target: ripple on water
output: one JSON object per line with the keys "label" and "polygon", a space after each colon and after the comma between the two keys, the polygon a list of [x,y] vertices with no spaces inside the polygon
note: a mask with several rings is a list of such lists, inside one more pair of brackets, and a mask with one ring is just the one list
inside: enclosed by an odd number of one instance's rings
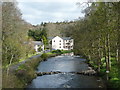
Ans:
{"label": "ripple on water", "polygon": [[44,72],[57,71],[58,70],[64,72],[69,72],[76,71],[80,72],[81,71],[89,69],[88,68],[88,63],[87,65],[84,61],[86,60],[80,58],[76,58],[71,56],[64,56],[60,57],[62,56],[56,56],[58,57],[53,57],[48,59],[47,61],[43,62],[40,63],[37,69],[39,73],[40,72]]}
{"label": "ripple on water", "polygon": [[92,76],[88,76],[73,74],[69,73],[63,74],[59,73],[61,74],[48,75],[40,76],[33,80],[30,86],[28,87],[31,88],[98,88],[99,86],[98,82],[97,81],[96,77]]}
{"label": "ripple on water", "polygon": [[[100,85],[102,84],[99,85],[100,82],[98,82],[97,78],[93,76],[87,76],[75,74],[69,73],[60,73],[58,74],[47,75],[39,76],[37,78],[33,79],[32,83],[27,87],[30,88],[98,88],[103,87],[105,86],[101,86],[104,84]],[[48,60],[40,63],[37,69],[39,69],[36,71],[41,72],[49,72],[53,71],[68,72],[79,72],[81,71],[88,70],[88,64],[84,63],[85,59],[81,59],[80,57],[68,56],[58,56],[50,58]]]}

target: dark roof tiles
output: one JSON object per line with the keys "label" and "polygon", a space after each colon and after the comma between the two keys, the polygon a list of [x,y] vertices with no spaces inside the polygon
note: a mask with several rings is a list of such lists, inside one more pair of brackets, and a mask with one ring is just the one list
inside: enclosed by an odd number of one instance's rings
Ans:
{"label": "dark roof tiles", "polygon": [[[64,40],[71,40],[73,38],[69,37],[59,37],[62,38]],[[54,37],[48,37],[48,39],[52,40]]]}
{"label": "dark roof tiles", "polygon": [[40,41],[33,41],[31,42],[35,45],[42,45],[44,44]]}

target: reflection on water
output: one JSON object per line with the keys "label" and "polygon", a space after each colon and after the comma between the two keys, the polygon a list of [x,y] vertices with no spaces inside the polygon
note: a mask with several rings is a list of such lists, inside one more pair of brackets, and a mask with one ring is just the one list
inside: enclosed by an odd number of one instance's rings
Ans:
{"label": "reflection on water", "polygon": [[[69,73],[58,73],[60,74],[56,74],[48,75],[38,76],[37,78],[33,79],[32,83],[29,86],[29,88],[93,88],[104,87],[104,84],[102,82],[98,82],[97,77],[93,76],[87,76],[75,74]],[[88,64],[85,63],[85,59],[83,59],[79,57],[74,56],[73,53],[66,54],[50,58],[46,61],[41,62],[39,65],[37,69],[37,72],[49,72],[53,71],[68,72],[79,72],[84,70],[88,70],[89,68]]]}
{"label": "reflection on water", "polygon": [[72,52],[70,53],[61,54],[64,56],[73,56],[75,54]]}

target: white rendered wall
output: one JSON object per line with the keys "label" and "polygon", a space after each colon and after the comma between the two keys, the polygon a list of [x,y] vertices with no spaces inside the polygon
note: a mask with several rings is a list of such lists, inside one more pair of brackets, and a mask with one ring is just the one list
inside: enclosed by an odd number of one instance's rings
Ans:
{"label": "white rendered wall", "polygon": [[[37,53],[40,46],[39,45],[35,45],[34,48]],[[44,45],[41,45],[41,48],[43,52],[44,50]]]}
{"label": "white rendered wall", "polygon": [[[58,36],[57,36],[53,38],[52,41],[52,49],[58,50],[56,49],[63,50],[69,50],[73,49],[74,40],[73,39],[69,40],[64,40]],[[68,47],[70,48],[66,48],[66,46]],[[61,39],[61,43],[60,41]],[[68,43],[70,44],[67,44]],[[60,44],[61,44],[61,45],[60,46]],[[65,47],[64,48],[64,46],[65,46]]]}
{"label": "white rendered wall", "polygon": [[[63,39],[57,36],[53,38],[52,41],[52,49],[58,50],[56,49],[63,50]],[[60,43],[60,41],[61,41],[61,42]],[[61,44],[61,45],[60,46],[60,44]]]}
{"label": "white rendered wall", "polygon": [[34,48],[37,53],[38,51],[38,47],[39,49],[38,44],[37,46],[36,44]]}
{"label": "white rendered wall", "polygon": [[[62,50],[69,50],[73,49],[73,43],[74,43],[73,39],[69,40],[64,40],[63,42],[63,46],[65,46],[65,48]],[[66,48],[66,45],[68,47],[69,46],[71,48],[68,48],[70,49]],[[68,42],[69,44],[70,45],[67,44]]]}

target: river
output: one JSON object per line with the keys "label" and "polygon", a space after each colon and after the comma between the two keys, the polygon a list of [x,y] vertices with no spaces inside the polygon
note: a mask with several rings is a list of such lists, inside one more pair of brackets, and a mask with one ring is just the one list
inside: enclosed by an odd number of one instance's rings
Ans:
{"label": "river", "polygon": [[90,75],[92,76],[78,74],[72,73],[68,73],[71,72],[78,72],[88,70],[90,67],[85,63],[86,59],[80,58],[82,57],[72,55],[70,54],[65,54],[67,55],[62,55],[54,57],[49,58],[47,61],[45,61],[41,62],[37,68],[37,71],[35,72],[54,72],[59,71],[64,73],[53,74],[49,75],[38,76],[34,79],[33,79],[31,83],[28,87],[29,88],[105,88],[105,86],[101,78],[100,78],[96,76]]}

